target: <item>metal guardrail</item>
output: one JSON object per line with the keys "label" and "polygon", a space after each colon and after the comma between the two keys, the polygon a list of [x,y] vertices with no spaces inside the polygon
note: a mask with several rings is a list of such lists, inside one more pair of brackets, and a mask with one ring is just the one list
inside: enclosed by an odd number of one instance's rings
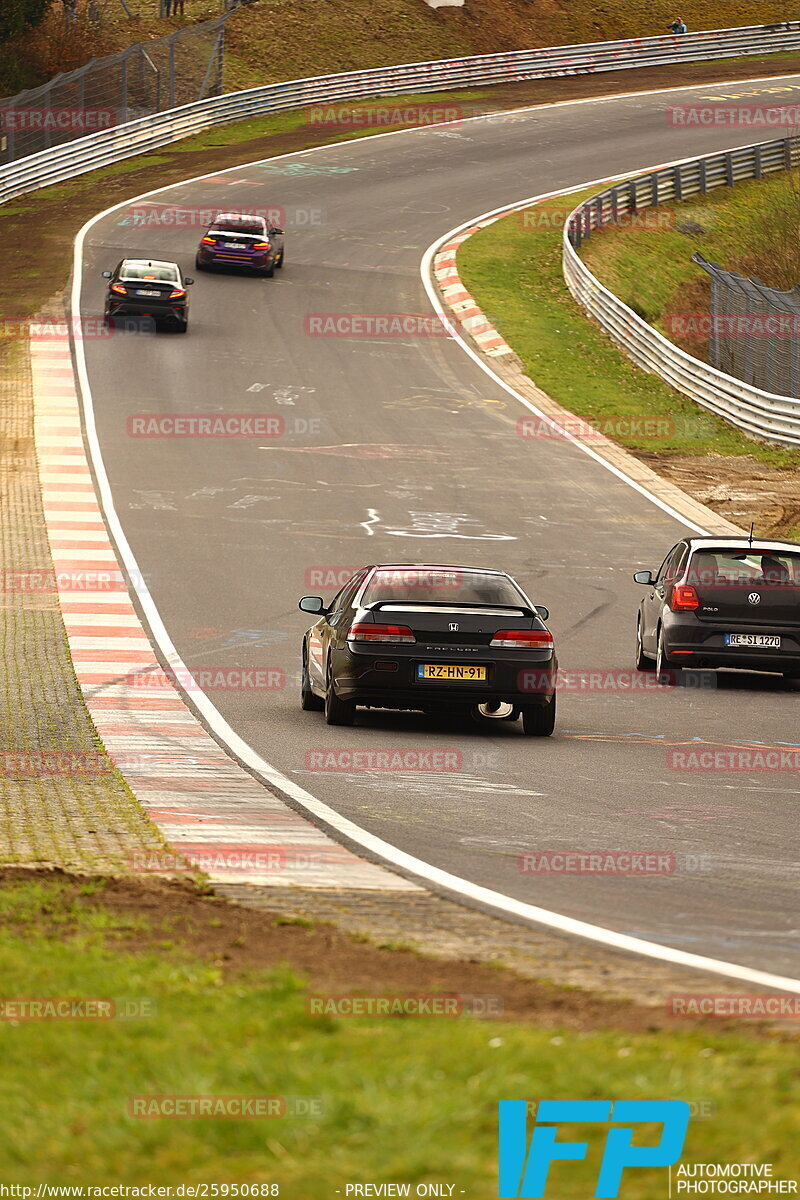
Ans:
{"label": "metal guardrail", "polygon": [[120,123],[174,109],[178,105],[222,94],[225,24],[232,14],[231,10],[213,20],[186,25],[168,35],[128,46],[123,52],[93,60],[76,70],[60,74],[43,85],[0,100],[0,164],[10,163],[82,138],[92,131],[116,127]]}
{"label": "metal guardrail", "polygon": [[800,49],[800,21],[583,45],[555,47],[410,64],[289,81],[194,102],[166,112],[126,123],[29,156],[0,168],[0,202],[196,134],[211,127],[246,118],[308,106],[384,96],[426,92],[691,61],[701,61]]}
{"label": "metal guardrail", "polygon": [[661,377],[670,386],[752,436],[783,444],[800,445],[800,402],[790,397],[766,392],[733,377],[688,354],[647,323],[599,281],[580,258],[576,250],[592,232],[619,222],[623,217],[641,209],[705,193],[714,188],[800,166],[800,141],[788,137],[710,155],[651,172],[608,188],[576,208],[566,220],[563,236],[563,274],[571,294],[638,366]]}

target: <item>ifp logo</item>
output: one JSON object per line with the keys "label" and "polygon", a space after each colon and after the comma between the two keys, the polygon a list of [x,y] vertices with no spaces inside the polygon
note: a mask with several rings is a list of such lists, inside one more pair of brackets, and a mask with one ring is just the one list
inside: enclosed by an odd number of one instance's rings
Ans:
{"label": "ifp logo", "polygon": [[[608,1129],[594,1197],[604,1200],[618,1196],[624,1170],[628,1167],[667,1167],[678,1161],[682,1152],[690,1115],[690,1105],[684,1101],[609,1100],[587,1101],[540,1101],[529,1147],[527,1136],[528,1103],[524,1100],[499,1101],[499,1173],[498,1196],[503,1200],[530,1200],[544,1196],[551,1163],[558,1160],[583,1160],[586,1156],[589,1142],[557,1141],[556,1136],[562,1123],[595,1123],[618,1126]],[[662,1127],[660,1139],[656,1144],[634,1145],[634,1126],[643,1123],[659,1123]]]}

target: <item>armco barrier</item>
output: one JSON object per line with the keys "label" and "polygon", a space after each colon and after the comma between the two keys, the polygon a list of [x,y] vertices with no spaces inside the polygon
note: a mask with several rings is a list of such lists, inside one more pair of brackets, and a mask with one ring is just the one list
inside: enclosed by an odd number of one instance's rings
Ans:
{"label": "armco barrier", "polygon": [[625,214],[670,201],[679,201],[720,186],[733,186],[737,181],[762,178],[766,174],[800,166],[800,142],[789,138],[755,144],[703,157],[644,174],[607,189],[577,207],[566,220],[563,237],[563,275],[572,295],[639,367],[656,374],[681,393],[751,435],[783,444],[800,445],[800,400],[765,392],[718,370],[680,349],[636,314],[594,276],[576,252],[583,240],[604,226],[613,225]]}
{"label": "armco barrier", "polygon": [[403,65],[290,81],[211,98],[116,126],[16,161],[0,169],[0,203],[20,195],[164,145],[224,123],[316,104],[328,104],[380,96],[431,92],[478,85],[486,85],[665,64],[800,50],[800,21],[784,23],[592,44],[538,49]]}

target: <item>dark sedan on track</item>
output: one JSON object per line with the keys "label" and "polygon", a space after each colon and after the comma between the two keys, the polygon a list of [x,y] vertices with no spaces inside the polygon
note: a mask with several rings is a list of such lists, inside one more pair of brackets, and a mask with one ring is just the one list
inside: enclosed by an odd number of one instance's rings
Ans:
{"label": "dark sedan on track", "polygon": [[156,326],[164,323],[182,334],[187,330],[189,304],[186,288],[193,283],[193,278],[183,277],[177,264],[165,261],[142,259],[122,259],[113,271],[103,271],[103,277],[109,280],[105,303],[105,317],[108,322],[115,323],[123,318],[150,318]]}
{"label": "dark sedan on track", "polygon": [[214,220],[202,238],[197,251],[196,260],[196,269],[208,269],[218,267],[238,267],[270,277],[284,265],[284,233],[282,229],[268,225],[263,217],[232,213],[221,213]]}
{"label": "dark sedan on track", "polygon": [[656,670],[659,676],[685,668],[735,668],[782,673],[786,678],[800,677],[800,545],[788,542],[743,538],[686,538],[672,548],[654,576],[650,571],[636,571],[633,579],[646,589],[639,611],[637,623],[636,664],[639,670]]}
{"label": "dark sedan on track", "polygon": [[298,607],[319,617],[303,638],[301,704],[304,709],[324,711],[328,725],[352,725],[358,706],[470,715],[489,721],[521,719],[525,735],[548,737],[555,727],[557,662],[552,634],[547,628],[548,609],[533,604],[511,577],[501,572],[461,566],[387,564],[364,567],[351,578],[328,605],[317,596],[302,597]]}

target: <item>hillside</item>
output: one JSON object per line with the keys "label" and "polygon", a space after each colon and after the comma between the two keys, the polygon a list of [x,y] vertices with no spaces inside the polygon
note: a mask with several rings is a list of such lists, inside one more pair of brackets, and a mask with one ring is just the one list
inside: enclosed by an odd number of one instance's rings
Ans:
{"label": "hillside", "polygon": [[[301,76],[403,62],[539,46],[661,34],[674,15],[682,16],[691,31],[787,19],[784,5],[775,0],[755,4],[747,0],[693,0],[679,8],[637,0],[605,0],[601,7],[593,0],[466,0],[465,7],[432,10],[421,0],[255,0],[235,13],[228,25],[227,89]],[[62,5],[56,0],[49,18],[40,28],[0,49],[0,96],[37,85],[58,72],[72,70],[92,58],[114,53],[133,43],[172,33],[184,23],[207,20],[223,11],[220,0],[185,0],[185,18],[159,18],[157,0],[78,0],[76,20],[66,29]]]}

